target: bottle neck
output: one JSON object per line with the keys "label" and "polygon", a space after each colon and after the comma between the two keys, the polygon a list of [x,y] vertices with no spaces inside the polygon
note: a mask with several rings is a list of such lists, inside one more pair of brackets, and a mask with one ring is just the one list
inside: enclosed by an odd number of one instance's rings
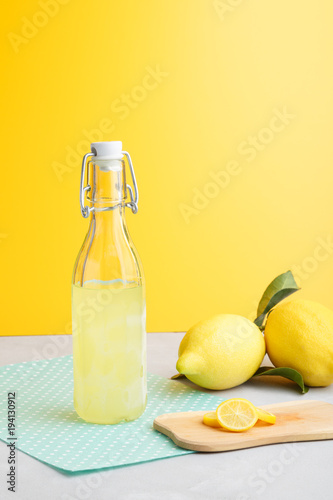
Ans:
{"label": "bottle neck", "polygon": [[121,160],[103,160],[98,162],[92,161],[89,169],[89,184],[91,187],[87,197],[91,204],[91,215],[90,228],[93,237],[104,242],[104,246],[111,248],[118,245],[120,240],[126,239],[127,234],[125,218],[126,185],[125,180],[125,163]]}
{"label": "bottle neck", "polygon": [[89,165],[89,169],[88,184],[92,187],[88,193],[87,198],[90,202],[94,212],[96,214],[108,211],[110,213],[114,212],[120,214],[118,208],[124,205],[127,193],[126,191],[125,164],[123,160],[102,160],[98,161],[91,161]]}

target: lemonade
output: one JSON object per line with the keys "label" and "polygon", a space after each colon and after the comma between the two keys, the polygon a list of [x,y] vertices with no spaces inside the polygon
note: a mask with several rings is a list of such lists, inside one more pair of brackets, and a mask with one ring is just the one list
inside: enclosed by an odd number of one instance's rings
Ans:
{"label": "lemonade", "polygon": [[145,331],[145,300],[142,286],[130,286],[120,280],[110,288],[110,284],[92,283],[87,287],[72,286],[74,377],[74,406],[80,417],[89,422],[104,424],[113,424],[123,421],[133,420],[142,414],[146,405],[146,354]]}

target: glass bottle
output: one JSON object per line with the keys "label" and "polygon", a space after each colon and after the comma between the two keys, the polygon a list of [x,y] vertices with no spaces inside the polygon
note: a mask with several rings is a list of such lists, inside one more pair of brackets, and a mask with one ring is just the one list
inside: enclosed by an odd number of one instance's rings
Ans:
{"label": "glass bottle", "polygon": [[[121,149],[123,144],[119,141],[91,143],[91,153],[87,153],[83,159],[81,179],[80,201],[82,215],[90,218],[89,229],[77,258],[74,269],[72,283],[73,356],[74,374],[74,405],[78,415],[88,422],[104,424],[113,424],[123,421],[134,420],[144,412],[147,397],[146,376],[145,288],[141,263],[128,232],[125,219],[125,208],[130,207],[135,214],[137,212],[138,192],[132,163],[129,154]],[[126,183],[124,154],[127,158],[133,179],[134,193],[130,185]],[[88,157],[88,185],[84,186]],[[85,194],[91,206],[84,206]]]}

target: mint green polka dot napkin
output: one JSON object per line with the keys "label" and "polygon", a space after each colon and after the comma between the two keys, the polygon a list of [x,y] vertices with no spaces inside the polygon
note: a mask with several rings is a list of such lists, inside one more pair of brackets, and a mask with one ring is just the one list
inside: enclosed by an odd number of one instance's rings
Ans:
{"label": "mint green polka dot napkin", "polygon": [[11,391],[16,392],[17,432],[16,448],[41,461],[54,467],[73,472],[121,466],[187,454],[193,452],[176,446],[169,438],[153,429],[153,420],[160,414],[176,412],[214,409],[221,399],[214,395],[192,389],[181,383],[148,373],[148,403],[145,413],[135,421],[113,425],[102,425],[87,423],[76,414],[73,405],[73,386],[72,355],[58,358],[10,365],[0,368],[0,439],[8,443],[7,394]]}

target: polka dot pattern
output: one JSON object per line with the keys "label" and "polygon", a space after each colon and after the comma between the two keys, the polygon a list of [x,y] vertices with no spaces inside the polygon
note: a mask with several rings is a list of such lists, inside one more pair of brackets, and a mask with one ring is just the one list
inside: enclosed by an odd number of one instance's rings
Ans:
{"label": "polka dot pattern", "polygon": [[114,425],[102,425],[87,423],[76,414],[73,405],[73,384],[72,355],[58,358],[10,365],[0,368],[0,439],[8,443],[6,408],[7,392],[16,391],[17,429],[17,448],[43,462],[55,467],[72,472],[105,468],[132,464],[186,454],[193,452],[176,446],[169,438],[153,429],[153,420],[160,414],[180,411],[210,410],[216,407],[219,400],[217,396],[194,390],[181,383],[148,373],[148,401],[146,410],[140,418],[131,422]]}

